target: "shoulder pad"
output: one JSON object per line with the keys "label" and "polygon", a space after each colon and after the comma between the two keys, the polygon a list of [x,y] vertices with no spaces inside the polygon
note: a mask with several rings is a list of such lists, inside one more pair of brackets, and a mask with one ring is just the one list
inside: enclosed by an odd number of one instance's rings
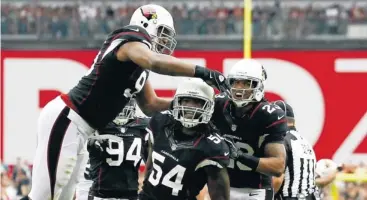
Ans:
{"label": "shoulder pad", "polygon": [[160,127],[162,127],[167,125],[171,123],[173,119],[173,117],[170,111],[164,111],[162,112],[158,112],[156,113],[150,118],[149,123],[149,127],[153,132],[160,129]]}
{"label": "shoulder pad", "polygon": [[223,137],[221,137],[219,133],[214,132],[205,136],[208,144],[209,144],[208,148],[209,146],[210,151],[207,152],[209,157],[222,156],[227,152],[229,152],[229,150],[228,146],[225,141]]}
{"label": "shoulder pad", "polygon": [[255,110],[252,111],[256,113],[253,113],[254,118],[255,117],[263,117],[268,118],[268,116],[276,116],[276,119],[279,115],[280,119],[279,117],[280,120],[282,117],[285,117],[285,113],[284,112],[278,105],[270,103],[271,102],[260,102],[255,109]]}
{"label": "shoulder pad", "polygon": [[[224,167],[228,165],[229,163],[229,157],[230,151],[228,146],[224,140],[220,135],[216,133],[214,133],[206,135],[204,139],[206,140],[205,145],[207,145],[204,149],[203,154],[204,152],[204,160],[212,160],[209,162],[214,162],[216,166],[220,167]],[[219,164],[220,166],[216,165]]]}
{"label": "shoulder pad", "polygon": [[133,25],[128,25],[126,26],[125,26],[121,29],[125,32],[130,32],[132,31],[137,33],[141,33],[149,37],[150,39],[150,36],[148,32],[143,28],[139,26]]}
{"label": "shoulder pad", "polygon": [[150,49],[151,47],[151,38],[150,36],[144,28],[137,26],[133,25],[129,25],[122,28],[116,30],[112,32],[109,36],[109,38],[112,38],[111,44],[113,41],[120,40],[120,42],[122,42],[126,43],[127,42],[140,42],[146,44]]}
{"label": "shoulder pad", "polygon": [[215,110],[221,109],[222,110],[226,107],[228,106],[230,99],[228,96],[223,93],[222,93],[215,95]]}

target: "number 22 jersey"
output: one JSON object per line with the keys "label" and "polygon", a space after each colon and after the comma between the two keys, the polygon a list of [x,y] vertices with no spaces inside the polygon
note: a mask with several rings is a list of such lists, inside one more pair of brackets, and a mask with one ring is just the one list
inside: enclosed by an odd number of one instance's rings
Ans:
{"label": "number 22 jersey", "polygon": [[147,168],[148,168],[142,191],[139,196],[139,200],[160,200],[164,199],[175,200],[179,200],[194,199],[206,183],[206,176],[204,170],[205,166],[211,165],[221,168],[227,166],[229,159],[229,149],[227,145],[218,134],[210,129],[205,129],[206,131],[201,134],[198,133],[195,137],[188,137],[184,140],[178,139],[179,135],[185,138],[181,132],[180,126],[170,113],[159,113],[151,118],[149,125],[152,132],[154,143],[152,148],[151,163],[148,160]]}
{"label": "number 22 jersey", "polygon": [[[231,112],[235,108],[228,97],[221,95],[217,95],[215,101],[215,110],[211,119],[221,133],[230,137],[234,140],[236,146],[245,153],[260,158],[265,157],[264,152],[266,144],[271,143],[283,143],[285,135],[287,131],[287,127],[285,115],[282,109],[266,101],[255,103],[253,107],[243,116],[239,118],[232,116]],[[256,188],[254,189],[268,188],[272,188],[271,177],[257,172],[238,161],[235,162],[231,159],[228,169],[231,187],[242,188]]]}

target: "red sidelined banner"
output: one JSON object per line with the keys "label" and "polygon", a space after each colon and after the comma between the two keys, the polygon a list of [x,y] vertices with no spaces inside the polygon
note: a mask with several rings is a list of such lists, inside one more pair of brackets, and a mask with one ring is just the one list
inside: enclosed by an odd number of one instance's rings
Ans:
{"label": "red sidelined banner", "polygon": [[[267,97],[272,100],[282,98],[294,107],[298,130],[314,145],[318,159],[325,158],[332,158],[336,161],[367,160],[367,51],[355,51],[255,51],[252,56],[262,62],[268,73],[268,80],[266,84]],[[5,162],[14,163],[18,156],[32,162],[36,146],[37,120],[40,111],[45,104],[61,92],[66,92],[77,83],[81,76],[85,74],[92,62],[98,51],[73,51],[11,51],[1,50],[1,65],[1,135],[1,157]],[[197,64],[221,71],[226,74],[230,68],[243,54],[239,51],[176,51],[175,56]],[[160,96],[172,97],[174,90],[183,78],[163,76],[152,73],[150,77],[150,81]]]}

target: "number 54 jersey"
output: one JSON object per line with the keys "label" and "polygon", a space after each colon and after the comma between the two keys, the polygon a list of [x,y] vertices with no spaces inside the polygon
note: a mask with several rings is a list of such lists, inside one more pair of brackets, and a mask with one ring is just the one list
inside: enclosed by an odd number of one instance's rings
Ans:
{"label": "number 54 jersey", "polygon": [[[259,158],[264,157],[264,147],[269,143],[283,143],[287,128],[285,114],[281,108],[266,101],[255,103],[253,107],[243,116],[239,118],[233,116],[231,112],[235,108],[230,99],[225,96],[217,95],[215,101],[215,110],[211,120],[221,133],[233,139],[237,148],[248,154]],[[271,177],[254,171],[242,163],[231,159],[228,168],[228,173],[230,177],[230,181],[231,187],[242,188],[252,188],[256,189],[272,187],[271,182]]]}
{"label": "number 54 jersey", "polygon": [[139,200],[160,200],[164,199],[175,200],[179,200],[194,199],[206,183],[206,177],[204,169],[208,165],[220,168],[227,166],[229,161],[229,149],[227,145],[219,135],[210,128],[205,125],[202,133],[197,133],[196,136],[187,136],[180,132],[181,124],[172,118],[174,117],[168,113],[159,113],[151,118],[149,125],[152,131],[154,139],[151,156],[151,161],[147,165],[147,173],[144,182],[143,189],[139,195]]}

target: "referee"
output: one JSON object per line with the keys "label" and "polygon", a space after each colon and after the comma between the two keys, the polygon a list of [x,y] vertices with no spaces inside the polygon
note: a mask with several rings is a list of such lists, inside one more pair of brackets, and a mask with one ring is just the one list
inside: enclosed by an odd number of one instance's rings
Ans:
{"label": "referee", "polygon": [[283,101],[277,101],[273,103],[277,105],[285,112],[289,130],[284,140],[287,156],[285,173],[280,177],[273,177],[273,186],[276,193],[275,199],[280,200],[314,200],[319,199],[315,183],[315,175],[316,157],[313,149],[309,142],[300,135],[296,129],[294,115],[292,107]]}

